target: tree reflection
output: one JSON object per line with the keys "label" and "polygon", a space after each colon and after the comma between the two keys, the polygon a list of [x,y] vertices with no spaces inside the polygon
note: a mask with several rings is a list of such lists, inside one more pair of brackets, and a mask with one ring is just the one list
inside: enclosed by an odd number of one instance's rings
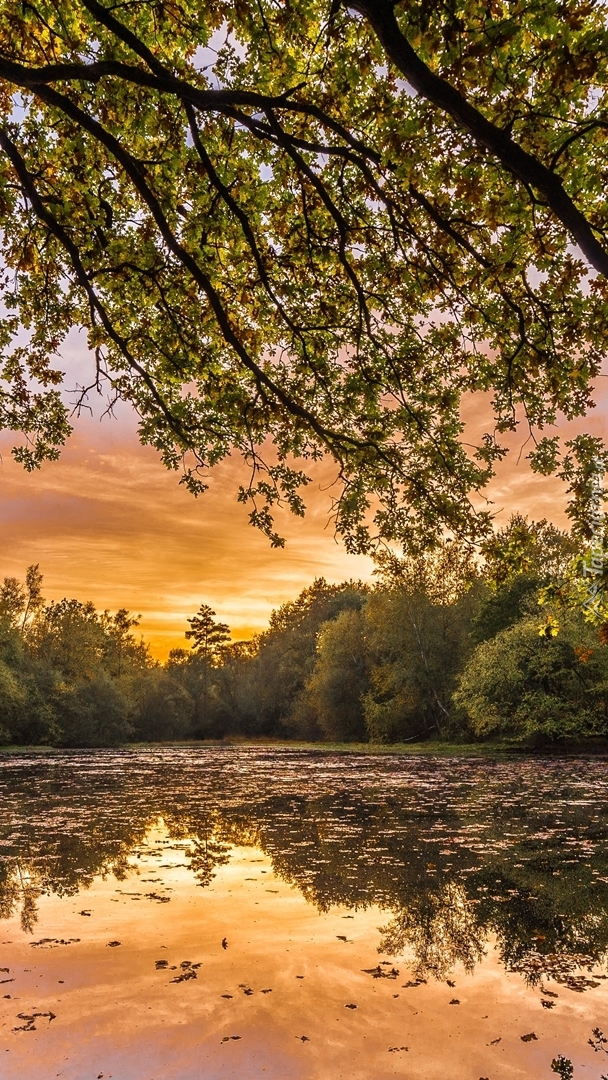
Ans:
{"label": "tree reflection", "polygon": [[281,760],[246,769],[239,766],[226,781],[226,756],[219,755],[213,769],[191,764],[184,758],[152,760],[132,754],[126,762],[117,755],[99,769],[92,758],[60,758],[8,770],[0,796],[0,918],[20,917],[24,931],[33,932],[39,894],[73,895],[89,887],[96,875],[124,880],[148,842],[149,830],[161,821],[169,839],[184,844],[184,854],[197,883],[205,888],[228,859],[233,845],[257,847],[271,859],[275,873],[323,912],[338,904],[355,909],[377,905],[387,913],[379,950],[394,957],[406,953],[418,975],[445,979],[457,964],[472,972],[493,937],[503,966],[534,985],[551,976],[580,991],[593,980],[576,972],[605,962],[608,954],[608,808],[601,788],[590,783],[584,798],[573,799],[559,770],[540,798],[538,780],[523,782],[520,764],[512,766],[512,787],[507,794],[502,773],[500,799],[491,772],[463,772],[459,788],[449,770],[433,774],[433,784],[391,791],[386,785],[370,784],[363,772],[339,784],[316,781],[311,763],[281,790]]}
{"label": "tree reflection", "polygon": [[5,919],[10,918],[18,912],[20,920],[20,926],[24,933],[32,933],[38,918],[37,901],[42,891],[40,884],[36,879],[35,872],[17,860],[13,865],[5,864],[0,867],[0,918]]}
{"label": "tree reflection", "polygon": [[451,880],[434,893],[423,893],[397,914],[381,931],[382,935],[379,950],[390,955],[398,955],[412,949],[415,959],[415,973],[418,977],[431,975],[440,980],[445,980],[457,964],[461,964],[467,973],[471,973],[485,954],[486,933],[476,917],[475,909],[470,903],[463,884]]}

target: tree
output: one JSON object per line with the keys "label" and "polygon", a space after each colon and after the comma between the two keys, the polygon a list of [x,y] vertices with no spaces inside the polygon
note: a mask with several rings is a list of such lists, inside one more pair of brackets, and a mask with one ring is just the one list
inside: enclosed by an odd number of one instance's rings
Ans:
{"label": "tree", "polygon": [[39,570],[39,563],[27,567],[25,585],[13,577],[5,577],[0,588],[0,619],[5,619],[14,627],[20,626],[21,631],[32,620],[43,606],[42,587],[43,576]]}
{"label": "tree", "polygon": [[21,619],[25,604],[25,591],[22,584],[15,577],[5,577],[0,588],[0,658],[14,665],[18,663],[23,651],[23,640],[21,630]]}
{"label": "tree", "polygon": [[44,604],[44,600],[42,596],[42,586],[43,576],[40,572],[39,567],[39,563],[28,567],[26,571],[25,594],[25,599],[22,623],[22,630],[28,625],[28,621],[35,619],[36,615],[42,608]]}
{"label": "tree", "polygon": [[536,578],[539,583],[557,582],[564,579],[575,556],[581,548],[576,538],[557,528],[545,519],[538,522],[528,520],[526,516],[514,513],[505,527],[497,531],[483,544],[484,566],[484,576],[491,586],[498,589],[522,575]]}
{"label": "tree", "polygon": [[19,625],[20,617],[24,611],[26,599],[24,588],[17,578],[13,577],[5,577],[0,588],[0,619],[10,627],[15,628]]}
{"label": "tree", "polygon": [[88,680],[79,682],[62,695],[60,706],[60,732],[56,741],[63,745],[101,747],[116,745],[129,740],[133,733],[133,728],[129,720],[129,702],[122,688],[103,671]]}
{"label": "tree", "polygon": [[365,623],[361,609],[345,609],[335,619],[326,623],[320,631],[317,644],[317,657],[313,672],[307,683],[300,708],[313,708],[318,725],[325,738],[340,741],[364,741],[367,736],[363,706],[363,696],[367,688],[368,660],[365,645]]}
{"label": "tree", "polygon": [[149,648],[141,639],[139,643],[131,632],[133,628],[139,625],[141,616],[134,616],[126,608],[121,608],[113,615],[106,609],[98,619],[104,635],[103,660],[104,666],[112,677],[119,677],[129,670],[146,669],[150,664]]}
{"label": "tree", "polygon": [[[179,681],[197,702],[202,703],[205,685],[207,697],[204,728],[196,720],[194,730],[207,736],[220,737],[228,733],[256,736],[266,735],[288,737],[320,738],[323,734],[304,692],[306,683],[315,667],[318,636],[322,628],[346,610],[360,610],[368,591],[361,583],[347,582],[333,586],[320,577],[298,596],[272,613],[268,630],[249,641],[220,644],[211,664],[207,664],[198,651],[172,650],[167,667],[171,677]],[[205,617],[213,624],[213,611]]]}
{"label": "tree", "polygon": [[[466,7],[373,0],[212,1],[144,0],[118,9],[93,0],[48,0],[34,6],[3,0],[0,6],[1,112],[0,216],[5,244],[2,425],[26,434],[15,455],[28,469],[57,454],[70,429],[54,356],[71,326],[85,327],[94,361],[78,400],[97,387],[132,403],[141,418],[140,434],[196,493],[205,488],[204,471],[235,450],[252,470],[238,497],[254,503],[250,519],[279,544],[271,509],[280,499],[301,515],[307,462],[328,454],[337,464],[336,526],[351,549],[364,550],[378,538],[419,547],[448,532],[476,537],[490,528],[489,513],[475,510],[469,494],[485,487],[503,450],[500,433],[517,428],[518,411],[532,431],[585,412],[603,355],[607,318],[607,278],[606,35],[602,5],[536,0],[526,5],[472,2]],[[567,478],[579,517],[589,500],[589,464],[603,454],[599,440],[584,435],[568,442],[562,459],[557,439],[542,436],[531,455],[533,468]],[[491,393],[494,416],[477,448],[464,446],[460,406],[464,393]]]}
{"label": "tree", "polygon": [[371,596],[365,612],[367,649],[369,653],[370,687],[363,701],[368,734],[373,741],[380,742],[420,739],[433,734],[460,734],[461,727],[452,707],[451,698],[456,685],[456,678],[471,647],[469,638],[472,615],[478,605],[478,590],[465,581],[459,596],[450,591],[451,600],[442,602],[414,578],[399,588],[376,592]]}
{"label": "tree", "polygon": [[488,587],[473,621],[472,634],[477,643],[492,638],[499,632],[514,624],[525,615],[537,610],[542,589],[552,593],[563,588],[572,570],[574,559],[581,546],[574,537],[558,529],[544,519],[539,522],[530,521],[522,515],[514,514],[504,528],[496,532],[483,546],[483,577]]}
{"label": "tree", "polygon": [[432,550],[401,558],[391,551],[380,551],[375,556],[375,573],[384,589],[411,595],[422,593],[434,604],[451,605],[465,594],[479,577],[479,571],[471,545],[455,543],[445,539]]}
{"label": "tree", "polygon": [[359,610],[364,605],[367,589],[362,583],[350,581],[335,585],[327,583],[324,578],[317,578],[310,587],[305,588],[295,600],[286,603],[272,613],[268,630],[259,636],[255,683],[253,687],[258,715],[263,722],[257,729],[269,734],[290,734],[308,738],[318,738],[322,733],[308,707],[300,708],[300,699],[315,666],[319,634],[325,626],[345,611]]}
{"label": "tree", "polygon": [[[128,714],[137,713],[143,697],[153,698],[153,668],[147,646],[130,632],[138,622],[124,607],[113,614],[108,611],[98,613],[92,603],[65,599],[45,605],[42,596],[42,576],[37,565],[28,567],[24,584],[13,578],[5,578],[0,589],[0,738],[17,743],[63,744],[101,746],[126,740],[134,732]],[[151,686],[138,694],[146,675]],[[184,696],[180,687],[174,687],[177,698]]]}
{"label": "tree", "polygon": [[454,701],[468,713],[473,731],[477,736],[502,735],[521,741],[553,741],[569,737],[579,738],[608,733],[608,648],[600,641],[596,629],[584,621],[581,612],[561,610],[558,617],[540,611],[536,617],[529,615],[478,646],[461,674]]}
{"label": "tree", "polygon": [[135,737],[144,740],[160,741],[182,738],[189,734],[192,726],[194,710],[194,701],[186,689],[165,670],[157,667],[142,673],[131,682],[130,688],[132,697],[135,701],[133,720]]}
{"label": "tree", "polygon": [[184,634],[187,639],[193,638],[192,648],[209,663],[213,662],[217,657],[222,647],[230,638],[230,630],[227,624],[216,622],[214,618],[216,612],[203,603],[194,617],[187,620],[192,628]]}
{"label": "tree", "polygon": [[104,649],[104,633],[92,601],[83,603],[75,599],[65,599],[51,603],[41,610],[38,618],[28,634],[28,644],[33,655],[57,669],[66,680],[92,679],[101,668]]}
{"label": "tree", "polygon": [[20,724],[27,701],[27,697],[23,687],[14,673],[7,664],[0,660],[0,744],[11,743],[15,731]]}
{"label": "tree", "polygon": [[[209,670],[217,661],[221,653],[222,648],[230,638],[230,630],[227,624],[215,622],[214,617],[217,613],[209,606],[202,603],[195,617],[186,620],[190,623],[191,629],[185,633],[187,639],[193,638],[192,648],[200,662],[200,673],[202,694],[195,696],[195,729],[198,734],[201,724],[204,731],[208,717],[209,689]],[[202,700],[202,715],[199,715],[199,704]]]}
{"label": "tree", "polygon": [[247,641],[232,642],[222,648],[220,665],[213,670],[213,699],[210,719],[215,737],[223,736],[228,733],[255,736],[266,733],[274,733],[274,716],[267,706],[274,700],[273,686],[268,684],[269,672],[260,665],[259,646],[259,636]]}

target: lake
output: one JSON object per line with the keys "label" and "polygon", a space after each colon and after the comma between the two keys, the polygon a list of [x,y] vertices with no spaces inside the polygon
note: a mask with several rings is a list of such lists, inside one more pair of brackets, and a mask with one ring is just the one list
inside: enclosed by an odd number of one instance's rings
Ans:
{"label": "lake", "polygon": [[550,1064],[559,1054],[573,1060],[575,1078],[598,1080],[608,1068],[608,840],[608,761],[589,758],[452,758],[365,755],[250,747],[166,748],[0,757],[0,1075],[7,1080],[59,1077],[69,1080],[263,1080],[383,1080],[390,1077],[466,1080],[555,1077]]}

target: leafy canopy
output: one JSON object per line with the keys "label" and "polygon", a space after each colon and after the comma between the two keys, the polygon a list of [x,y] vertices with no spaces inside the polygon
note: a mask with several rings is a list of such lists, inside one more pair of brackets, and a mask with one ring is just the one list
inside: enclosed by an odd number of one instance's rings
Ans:
{"label": "leafy canopy", "polygon": [[[336,524],[351,549],[365,550],[379,537],[415,548],[443,532],[474,537],[489,529],[489,513],[473,511],[470,494],[485,487],[503,450],[499,438],[522,418],[536,431],[553,422],[559,409],[569,418],[584,414],[605,349],[607,299],[606,4],[548,0],[445,3],[319,0],[140,0],[112,7],[93,0],[0,0],[0,212],[3,235],[0,420],[27,438],[13,453],[28,469],[57,454],[70,429],[55,357],[70,327],[85,327],[93,357],[76,397],[96,388],[132,403],[141,418],[140,433],[196,494],[204,488],[206,470],[236,450],[252,469],[239,498],[254,501],[250,519],[279,544],[271,509],[280,500],[301,515],[309,462],[328,454],[336,463]],[[554,438],[539,438],[532,467],[568,478],[577,514],[584,514],[599,441],[581,436],[561,450]],[[478,447],[464,444],[460,408],[464,393],[489,391],[495,416]]]}

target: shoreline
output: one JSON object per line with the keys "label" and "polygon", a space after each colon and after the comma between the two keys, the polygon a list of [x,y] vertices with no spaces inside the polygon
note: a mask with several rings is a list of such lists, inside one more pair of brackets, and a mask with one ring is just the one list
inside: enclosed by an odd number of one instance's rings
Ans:
{"label": "shoreline", "polygon": [[216,749],[225,748],[281,749],[295,751],[308,751],[320,754],[331,753],[377,756],[431,757],[475,757],[479,758],[531,756],[544,758],[567,757],[608,757],[608,738],[597,738],[576,742],[565,742],[536,747],[504,742],[464,743],[431,740],[414,744],[400,743],[389,744],[377,743],[347,743],[311,742],[269,738],[251,739],[235,737],[222,739],[172,740],[157,742],[134,742],[105,747],[70,747],[39,745],[10,745],[0,746],[0,756],[8,757],[23,754],[42,756],[84,751],[97,752],[170,748]]}

